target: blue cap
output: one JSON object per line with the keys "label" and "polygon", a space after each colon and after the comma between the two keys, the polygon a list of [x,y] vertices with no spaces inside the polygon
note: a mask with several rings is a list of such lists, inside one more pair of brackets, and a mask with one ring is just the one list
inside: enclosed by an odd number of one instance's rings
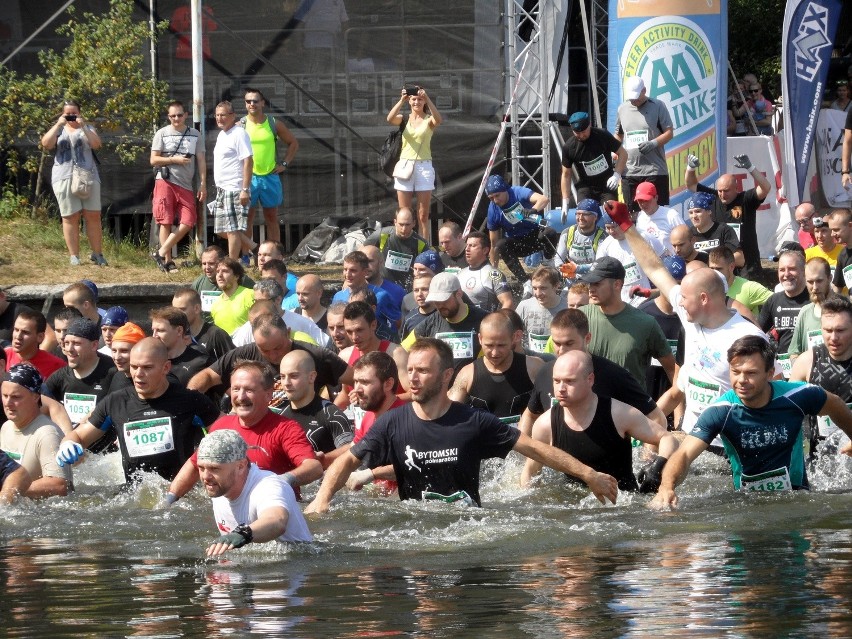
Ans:
{"label": "blue cap", "polygon": [[687,202],[687,209],[711,209],[715,200],[715,196],[711,194],[702,192],[696,192]]}
{"label": "blue cap", "polygon": [[686,263],[680,256],[666,256],[662,260],[663,264],[670,274],[676,281],[680,282],[686,274]]}
{"label": "blue cap", "polygon": [[577,211],[586,211],[593,212],[600,218],[602,213],[601,208],[598,202],[590,197],[580,201],[577,205]]}
{"label": "blue cap", "polygon": [[99,293],[98,288],[94,282],[88,279],[84,279],[79,281],[84,284],[92,293],[96,304],[99,298]]}
{"label": "blue cap", "polygon": [[582,112],[574,112],[569,119],[569,124],[574,131],[584,131],[590,126],[590,117],[588,113],[580,111]]}
{"label": "blue cap", "polygon": [[506,192],[509,190],[509,186],[501,175],[491,175],[488,179],[486,185],[485,190],[488,195],[492,195],[499,192]]}
{"label": "blue cap", "polygon": [[121,327],[129,321],[129,316],[126,310],[120,306],[115,306],[108,309],[102,319],[101,326]]}
{"label": "blue cap", "polygon": [[444,269],[444,265],[437,252],[433,249],[429,249],[424,251],[415,257],[414,263],[423,265],[435,274],[441,273]]}
{"label": "blue cap", "polygon": [[101,335],[98,325],[90,320],[85,318],[77,318],[70,323],[66,330],[66,336],[77,336],[90,341],[99,341]]}

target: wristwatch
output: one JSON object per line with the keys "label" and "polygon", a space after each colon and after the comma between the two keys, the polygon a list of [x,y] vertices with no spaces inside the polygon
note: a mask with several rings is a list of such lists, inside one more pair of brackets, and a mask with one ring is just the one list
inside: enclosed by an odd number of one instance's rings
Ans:
{"label": "wristwatch", "polygon": [[251,192],[250,188],[245,187],[240,190],[243,192],[249,193]]}
{"label": "wristwatch", "polygon": [[288,166],[288,162],[287,161],[283,161],[279,164],[283,167],[286,168]]}

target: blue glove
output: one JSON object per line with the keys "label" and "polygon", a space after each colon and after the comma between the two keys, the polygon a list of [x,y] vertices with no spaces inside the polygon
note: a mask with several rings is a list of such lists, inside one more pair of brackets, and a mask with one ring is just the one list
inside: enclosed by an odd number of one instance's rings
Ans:
{"label": "blue glove", "polygon": [[56,458],[56,461],[59,466],[72,465],[82,457],[85,451],[79,443],[67,440],[60,445]]}

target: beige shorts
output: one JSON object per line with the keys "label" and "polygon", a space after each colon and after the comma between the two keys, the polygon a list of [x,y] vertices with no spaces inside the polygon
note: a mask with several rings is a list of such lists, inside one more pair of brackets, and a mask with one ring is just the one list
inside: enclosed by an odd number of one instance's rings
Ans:
{"label": "beige shorts", "polygon": [[67,217],[75,214],[83,210],[101,212],[101,205],[100,182],[96,181],[93,183],[91,192],[88,198],[82,200],[71,193],[71,178],[52,183],[52,187],[58,202],[61,217]]}

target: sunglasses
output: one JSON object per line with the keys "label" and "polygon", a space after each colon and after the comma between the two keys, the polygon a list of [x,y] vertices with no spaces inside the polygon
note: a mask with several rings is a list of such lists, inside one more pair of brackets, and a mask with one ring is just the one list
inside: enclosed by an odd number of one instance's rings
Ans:
{"label": "sunglasses", "polygon": [[245,102],[247,104],[258,104],[260,101],[261,100],[253,99],[246,99]]}
{"label": "sunglasses", "polygon": [[751,88],[750,93],[757,94],[755,93],[760,93],[761,90],[759,89],[752,89]]}

